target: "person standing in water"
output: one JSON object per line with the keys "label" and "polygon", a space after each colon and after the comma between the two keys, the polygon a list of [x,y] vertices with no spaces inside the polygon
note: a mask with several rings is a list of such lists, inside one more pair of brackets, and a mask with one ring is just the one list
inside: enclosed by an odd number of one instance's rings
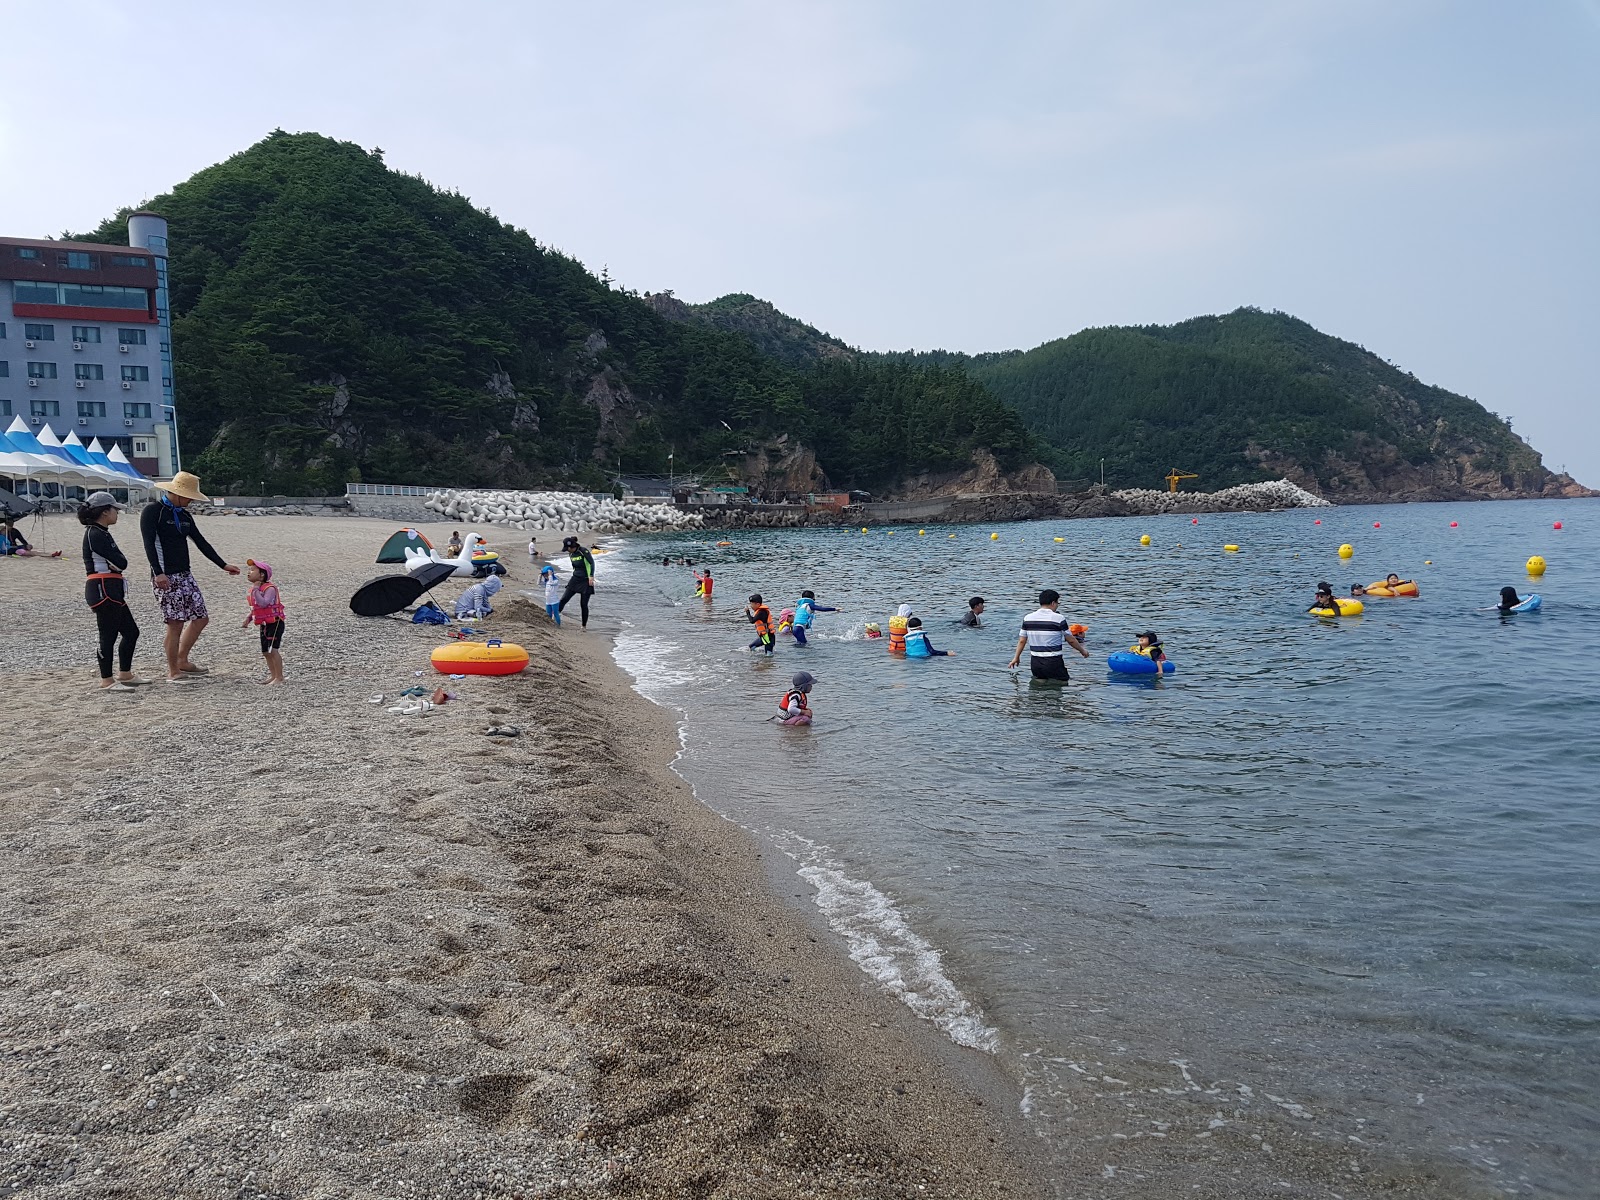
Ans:
{"label": "person standing in water", "polygon": [[572,570],[558,608],[562,612],[569,601],[574,595],[579,596],[581,627],[586,628],[589,617],[590,599],[595,589],[595,564],[592,552],[584,548],[577,537],[569,536],[563,540],[563,550],[569,554]]}
{"label": "person standing in water", "polygon": [[155,592],[166,626],[164,647],[169,684],[190,683],[193,677],[208,673],[190,661],[191,650],[210,620],[204,597],[191,571],[189,545],[190,541],[203,555],[232,576],[240,575],[240,568],[225,561],[199,532],[194,517],[185,510],[194,501],[208,502],[200,490],[200,479],[191,473],[180,471],[169,481],[152,484],[161,496],[149,503],[141,514],[140,527]]}
{"label": "person standing in water", "polygon": [[807,634],[817,612],[838,612],[836,608],[817,605],[814,590],[803,590],[795,608],[791,632],[798,646],[807,646]]}
{"label": "person standing in water", "polygon": [[[124,573],[128,564],[109,529],[117,522],[122,507],[109,492],[101,491],[89,495],[77,515],[84,528],[83,556],[86,573],[85,600],[95,616],[98,629],[98,660],[101,690],[121,692],[131,691],[143,682],[132,675],[132,660],[140,631],[128,605]],[[113,656],[118,673],[113,676]]]}
{"label": "person standing in water", "polygon": [[1086,660],[1089,656],[1087,650],[1070,631],[1067,619],[1058,613],[1060,596],[1055,589],[1044,589],[1039,596],[1039,609],[1024,618],[1013,657],[1008,664],[1009,669],[1018,667],[1024,648],[1029,652],[1032,678],[1068,682],[1070,678],[1064,659],[1064,648],[1069,645]]}
{"label": "person standing in water", "polygon": [[755,626],[757,638],[747,647],[751,650],[761,649],[765,655],[771,655],[774,649],[775,639],[773,618],[769,607],[765,605],[761,595],[757,593],[750,596],[745,612],[748,621]]}
{"label": "person standing in water", "polygon": [[975,596],[969,599],[969,608],[957,622],[960,626],[978,628],[982,627],[981,616],[985,607],[985,599],[980,596]]}

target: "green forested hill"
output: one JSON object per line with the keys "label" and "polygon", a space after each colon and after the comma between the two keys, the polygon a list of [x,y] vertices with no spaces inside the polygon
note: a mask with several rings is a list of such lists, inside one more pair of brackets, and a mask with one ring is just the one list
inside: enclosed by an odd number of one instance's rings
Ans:
{"label": "green forested hill", "polygon": [[1334,338],[1291,316],[1246,308],[1221,317],[1200,317],[1171,326],[1092,329],[1024,352],[985,356],[967,361],[968,371],[1013,407],[1053,450],[1058,474],[1098,479],[1103,457],[1107,479],[1123,486],[1160,486],[1160,477],[1173,467],[1201,475],[1195,485],[1207,489],[1288,474],[1334,495],[1536,494],[1563,481],[1543,468],[1539,455],[1498,418],[1468,398],[1426,384],[1357,345]]}
{"label": "green forested hill", "polygon": [[[746,336],[701,323],[668,320],[635,294],[612,288],[577,263],[446,191],[387,168],[378,153],[316,135],[277,133],[146,204],[171,222],[174,348],[187,463],[220,490],[336,491],[348,480],[518,486],[561,481],[602,487],[612,470],[665,472],[670,448],[679,470],[715,464],[783,433],[819,451],[820,464],[836,486],[883,486],[908,473],[941,467],[986,447],[1019,466],[1030,445],[1016,416],[958,370],[917,364],[843,363],[824,369],[778,361]],[[908,410],[923,413],[922,434],[884,438]],[[124,244],[125,212],[86,237]]]}

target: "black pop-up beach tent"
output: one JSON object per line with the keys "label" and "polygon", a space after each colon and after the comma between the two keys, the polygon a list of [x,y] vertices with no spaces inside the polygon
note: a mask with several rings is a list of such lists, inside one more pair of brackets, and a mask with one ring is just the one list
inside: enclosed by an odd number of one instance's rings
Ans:
{"label": "black pop-up beach tent", "polygon": [[405,551],[428,553],[432,550],[430,541],[417,530],[408,528],[397,531],[383,543],[376,560],[378,564],[405,563]]}
{"label": "black pop-up beach tent", "polygon": [[376,577],[362,584],[350,598],[350,608],[356,615],[372,617],[383,616],[402,611],[439,583],[453,575],[455,567],[453,563],[435,563],[429,562],[411,573]]}

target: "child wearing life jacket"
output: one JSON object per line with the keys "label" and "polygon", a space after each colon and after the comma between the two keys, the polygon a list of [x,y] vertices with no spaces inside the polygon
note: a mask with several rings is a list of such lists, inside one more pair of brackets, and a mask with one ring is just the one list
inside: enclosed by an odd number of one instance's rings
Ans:
{"label": "child wearing life jacket", "polygon": [[816,682],[814,677],[809,672],[801,671],[793,676],[790,689],[779,702],[779,722],[786,725],[809,724],[812,717],[808,702],[808,694]]}
{"label": "child wearing life jacket", "polygon": [[285,626],[285,611],[277,588],[273,581],[273,569],[268,563],[252,559],[247,559],[247,578],[252,585],[247,597],[249,610],[241,627],[246,629],[253,623],[258,627],[261,652],[268,671],[268,678],[262,682],[268,685],[281,685],[285,682],[282,657],[280,649]]}
{"label": "child wearing life jacket", "polygon": [[712,575],[709,568],[702,571],[697,569],[693,572],[697,582],[695,595],[708,601],[712,599],[713,587]]}
{"label": "child wearing life jacket", "polygon": [[912,607],[908,604],[900,604],[896,615],[890,618],[888,626],[889,653],[905,655],[906,649],[906,634],[908,627],[908,621],[912,614]]}
{"label": "child wearing life jacket", "polygon": [[1162,665],[1168,661],[1162,649],[1162,644],[1157,634],[1153,631],[1147,631],[1138,635],[1137,644],[1130,647],[1130,652],[1149,658],[1156,663],[1158,670],[1162,669]]}
{"label": "child wearing life jacket", "polygon": [[817,605],[814,591],[808,589],[803,591],[795,607],[791,631],[797,644],[801,646],[807,645],[807,635],[816,613],[829,612],[838,612],[836,608]]}
{"label": "child wearing life jacket", "polygon": [[744,611],[748,621],[755,626],[757,638],[748,645],[750,650],[762,649],[764,654],[772,655],[775,642],[773,617],[770,610],[763,602],[760,594],[752,594]]}
{"label": "child wearing life jacket", "polygon": [[954,652],[946,650],[936,650],[930,643],[919,618],[913,616],[907,619],[907,629],[905,635],[905,654],[907,658],[918,658],[954,656]]}

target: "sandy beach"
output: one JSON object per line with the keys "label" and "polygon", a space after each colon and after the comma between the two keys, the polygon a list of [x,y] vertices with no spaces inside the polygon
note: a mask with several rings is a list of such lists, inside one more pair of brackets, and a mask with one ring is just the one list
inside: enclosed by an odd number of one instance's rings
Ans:
{"label": "sandy beach", "polygon": [[[356,583],[389,570],[371,561],[391,524],[351,519],[202,517],[202,528],[229,561],[273,561],[288,611],[285,688],[263,688],[255,632],[242,630],[245,584],[195,558],[214,618],[194,657],[212,673],[190,688],[156,683],[128,695],[96,692],[91,618],[81,599],[80,529],[70,516],[27,523],[34,542],[64,558],[0,561],[7,607],[0,652],[13,693],[0,812],[4,952],[0,975],[0,1194],[99,1196],[366,1196],[1023,1197],[1041,1194],[1006,1127],[1011,1102],[939,1051],[925,1026],[873,987],[799,911],[772,896],[758,846],[700,804],[666,765],[677,744],[672,717],[636,696],[610,660],[606,619],[556,632],[509,588],[493,622],[535,658],[523,677],[450,681],[460,698],[423,718],[386,713],[402,687],[442,682],[426,665],[440,632],[397,619],[358,620],[346,605]],[[142,634],[135,671],[159,680],[160,623],[148,588],[129,583]],[[137,565],[137,523],[126,517],[115,533]],[[507,722],[523,736],[487,738],[485,727]]]}

